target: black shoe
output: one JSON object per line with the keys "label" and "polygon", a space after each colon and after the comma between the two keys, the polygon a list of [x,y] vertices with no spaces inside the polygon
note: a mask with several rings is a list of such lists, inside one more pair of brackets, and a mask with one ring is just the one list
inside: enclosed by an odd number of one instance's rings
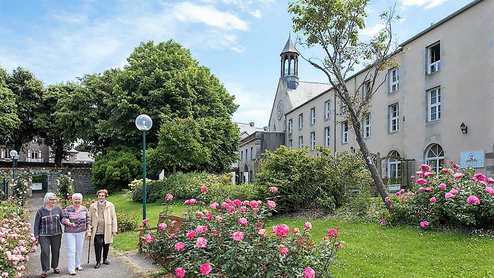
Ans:
{"label": "black shoe", "polygon": [[99,269],[101,265],[99,262],[95,264],[97,265],[94,266],[95,269]]}
{"label": "black shoe", "polygon": [[110,261],[109,260],[105,260],[104,259],[103,264],[108,265],[110,264]]}

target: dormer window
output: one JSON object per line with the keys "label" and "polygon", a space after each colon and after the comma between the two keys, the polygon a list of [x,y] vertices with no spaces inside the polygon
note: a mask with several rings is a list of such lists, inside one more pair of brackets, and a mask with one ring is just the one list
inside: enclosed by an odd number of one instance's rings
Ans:
{"label": "dormer window", "polygon": [[440,46],[440,42],[437,42],[427,48],[427,74],[431,74],[440,70],[441,51]]}

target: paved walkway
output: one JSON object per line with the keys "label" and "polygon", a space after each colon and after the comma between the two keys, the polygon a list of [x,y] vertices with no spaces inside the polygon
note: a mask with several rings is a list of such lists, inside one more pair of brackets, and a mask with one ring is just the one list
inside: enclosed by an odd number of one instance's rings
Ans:
{"label": "paved walkway", "polygon": [[[144,276],[139,268],[138,268],[129,260],[129,256],[125,255],[120,255],[110,249],[111,254],[109,256],[111,263],[110,265],[102,265],[100,269],[94,269],[95,260],[94,247],[92,244],[91,249],[90,263],[87,265],[88,241],[85,240],[82,263],[83,271],[77,272],[77,276],[72,276],[68,275],[67,266],[67,259],[66,250],[63,238],[62,239],[60,254],[59,268],[61,269],[61,274],[54,274],[53,272],[49,272],[49,277],[76,277],[109,278],[113,277],[117,278],[132,277],[142,277]],[[28,270],[28,275],[25,277],[37,277],[41,274],[40,249],[38,245],[38,249],[35,254],[31,254],[30,259],[27,266]],[[34,218],[37,208],[41,207],[42,203],[42,195],[35,195],[30,201],[29,208],[31,215],[31,224],[34,224]]]}

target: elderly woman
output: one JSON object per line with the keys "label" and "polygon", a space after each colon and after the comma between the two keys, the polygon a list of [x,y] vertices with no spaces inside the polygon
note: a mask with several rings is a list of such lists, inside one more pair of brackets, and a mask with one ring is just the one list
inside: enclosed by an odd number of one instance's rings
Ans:
{"label": "elderly woman", "polygon": [[81,262],[83,248],[84,238],[90,219],[89,211],[82,204],[83,195],[79,193],[74,193],[71,199],[73,203],[63,210],[63,214],[62,223],[65,227],[64,231],[67,254],[68,271],[71,276],[76,274],[75,270],[82,271]]}
{"label": "elderly woman", "polygon": [[60,269],[58,268],[59,258],[59,253],[61,244],[62,230],[61,224],[62,216],[62,210],[57,204],[58,199],[54,193],[46,193],[44,199],[44,203],[43,207],[39,208],[36,214],[33,229],[34,229],[33,233],[41,247],[41,257],[42,272],[41,277],[47,277],[47,273],[50,269],[50,248],[51,250],[51,268],[53,268],[55,273],[60,273]]}
{"label": "elderly woman", "polygon": [[95,268],[98,269],[101,265],[101,256],[103,252],[103,264],[109,264],[108,257],[109,247],[112,242],[114,236],[117,232],[117,221],[114,204],[106,200],[109,192],[105,189],[97,191],[97,198],[99,199],[90,206],[91,228],[91,235],[94,241],[96,260]]}

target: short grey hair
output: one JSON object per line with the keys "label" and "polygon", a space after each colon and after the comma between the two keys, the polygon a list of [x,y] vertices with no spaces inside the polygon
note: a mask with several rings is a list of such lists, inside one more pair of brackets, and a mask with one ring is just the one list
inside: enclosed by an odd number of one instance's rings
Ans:
{"label": "short grey hair", "polygon": [[49,199],[55,197],[55,198],[57,197],[56,194],[52,193],[53,192],[49,192],[45,194],[44,198],[43,202],[44,200],[44,206],[46,206],[46,203],[47,205]]}
{"label": "short grey hair", "polygon": [[82,200],[83,199],[83,195],[80,193],[75,193],[73,194],[72,195],[72,199],[77,198],[81,199]]}

